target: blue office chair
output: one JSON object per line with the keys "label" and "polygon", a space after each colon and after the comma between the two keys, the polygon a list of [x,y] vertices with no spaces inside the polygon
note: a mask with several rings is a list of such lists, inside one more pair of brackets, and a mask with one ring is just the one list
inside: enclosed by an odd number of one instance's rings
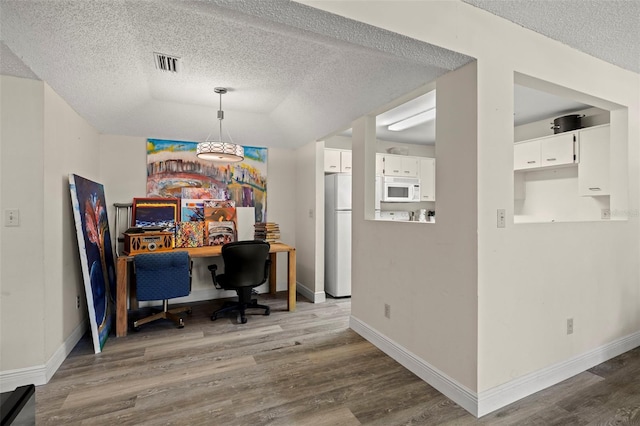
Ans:
{"label": "blue office chair", "polygon": [[214,312],[211,317],[212,321],[217,319],[218,315],[232,311],[239,311],[242,324],[248,322],[245,313],[246,309],[265,309],[264,315],[270,315],[270,306],[257,304],[257,299],[251,299],[253,288],[265,283],[269,277],[270,262],[269,258],[270,243],[259,240],[251,240],[228,243],[222,246],[221,251],[224,264],[224,274],[216,274],[217,268],[215,264],[207,266],[211,272],[214,285],[217,289],[234,290],[238,293],[238,302],[226,302],[223,307]]}
{"label": "blue office chair", "polygon": [[178,314],[184,312],[191,313],[191,308],[186,306],[168,309],[168,299],[186,296],[190,295],[191,285],[191,261],[188,253],[183,251],[166,251],[168,252],[147,253],[139,254],[134,257],[134,263],[137,297],[137,301],[163,300],[163,306],[162,311],[138,320],[133,323],[133,328],[137,331],[141,325],[160,319],[170,319],[180,328],[184,327],[183,319]]}

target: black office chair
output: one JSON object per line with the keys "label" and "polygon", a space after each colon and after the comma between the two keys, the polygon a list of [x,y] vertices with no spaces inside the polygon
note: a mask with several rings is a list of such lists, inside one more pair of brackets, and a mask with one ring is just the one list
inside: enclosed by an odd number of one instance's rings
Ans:
{"label": "black office chair", "polygon": [[221,252],[224,264],[224,273],[216,275],[217,265],[211,265],[207,267],[211,272],[214,285],[217,289],[234,290],[238,293],[238,302],[225,302],[224,306],[212,313],[211,320],[217,320],[218,315],[233,311],[239,311],[242,325],[247,322],[245,310],[254,308],[265,309],[264,315],[270,315],[270,307],[258,304],[256,299],[251,299],[254,288],[263,284],[268,280],[271,261],[268,259],[270,246],[268,242],[256,240],[227,243],[222,246]]}
{"label": "black office chair", "polygon": [[168,309],[168,299],[186,296],[190,295],[191,285],[191,267],[192,263],[188,253],[181,251],[166,251],[168,252],[147,253],[139,254],[134,257],[134,265],[136,285],[137,301],[163,300],[162,311],[138,320],[133,323],[134,330],[138,331],[141,325],[160,319],[170,319],[180,328],[184,327],[183,319],[178,314],[184,312],[191,313],[191,308],[187,306]]}

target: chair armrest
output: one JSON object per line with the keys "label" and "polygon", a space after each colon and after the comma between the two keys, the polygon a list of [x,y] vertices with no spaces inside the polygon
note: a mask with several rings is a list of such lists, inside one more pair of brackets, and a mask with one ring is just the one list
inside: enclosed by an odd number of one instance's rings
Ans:
{"label": "chair armrest", "polygon": [[211,264],[213,265],[208,265],[208,268],[212,275],[212,278],[214,286],[217,289],[223,289],[223,287],[219,285],[216,278],[217,264]]}
{"label": "chair armrest", "polygon": [[264,280],[263,283],[267,281],[269,277],[270,270],[271,264],[271,260],[269,259],[268,258],[265,262]]}

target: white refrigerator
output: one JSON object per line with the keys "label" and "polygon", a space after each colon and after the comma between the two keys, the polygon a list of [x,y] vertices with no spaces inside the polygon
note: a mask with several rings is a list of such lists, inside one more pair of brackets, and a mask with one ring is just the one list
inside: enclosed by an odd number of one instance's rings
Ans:
{"label": "white refrigerator", "polygon": [[333,174],[325,176],[325,292],[334,297],[347,297],[351,295],[351,210],[352,176],[348,174]]}

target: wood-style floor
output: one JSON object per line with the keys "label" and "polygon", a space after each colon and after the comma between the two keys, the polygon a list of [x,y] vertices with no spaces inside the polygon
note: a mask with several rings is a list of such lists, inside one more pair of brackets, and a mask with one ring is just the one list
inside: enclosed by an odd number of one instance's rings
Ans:
{"label": "wood-style floor", "polygon": [[272,307],[271,316],[250,315],[246,324],[237,324],[235,317],[209,321],[210,314],[222,301],[195,303],[192,315],[185,317],[186,328],[176,329],[168,320],[150,324],[124,338],[110,337],[101,354],[94,355],[89,334],[84,336],[47,385],[36,387],[37,425],[288,425],[463,425],[474,424],[497,425],[601,425],[640,424],[640,347],[557,385],[522,400],[478,420],[407,370],[348,328],[350,300],[330,300],[322,304],[312,304],[298,296],[298,310],[292,313],[285,311],[285,296],[260,295],[259,299]]}

